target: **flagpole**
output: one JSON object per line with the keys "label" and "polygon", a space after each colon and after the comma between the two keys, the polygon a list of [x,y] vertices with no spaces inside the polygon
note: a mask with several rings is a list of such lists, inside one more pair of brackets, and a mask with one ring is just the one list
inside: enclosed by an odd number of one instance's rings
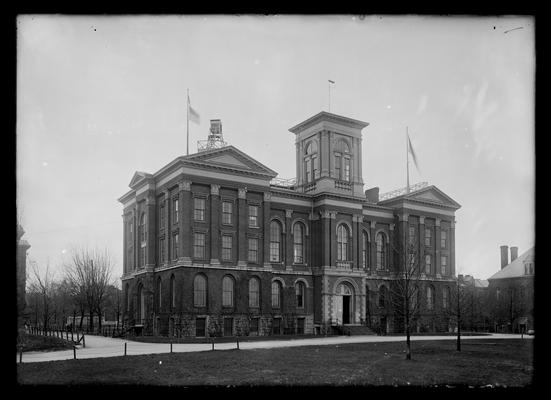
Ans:
{"label": "flagpole", "polygon": [[186,147],[186,155],[189,155],[189,87],[187,90],[187,133],[186,138],[187,142]]}
{"label": "flagpole", "polygon": [[410,193],[409,174],[409,137],[408,128],[406,125],[406,159],[407,181],[406,193],[408,194]]}
{"label": "flagpole", "polygon": [[328,85],[329,99],[328,108],[328,112],[330,112],[331,97],[330,96],[330,86],[331,88],[330,84],[331,85],[330,81],[328,81]]}

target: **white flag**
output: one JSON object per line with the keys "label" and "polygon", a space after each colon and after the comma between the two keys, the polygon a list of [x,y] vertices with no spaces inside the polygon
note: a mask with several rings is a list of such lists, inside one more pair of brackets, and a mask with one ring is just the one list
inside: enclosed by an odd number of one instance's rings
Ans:
{"label": "white flag", "polygon": [[200,116],[197,111],[192,108],[190,103],[189,94],[188,96],[188,119],[193,122],[197,124],[200,124]]}

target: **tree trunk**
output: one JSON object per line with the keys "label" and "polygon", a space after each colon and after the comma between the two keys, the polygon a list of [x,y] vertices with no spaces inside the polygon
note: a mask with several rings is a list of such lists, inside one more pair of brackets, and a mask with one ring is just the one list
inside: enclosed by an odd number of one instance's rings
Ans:
{"label": "tree trunk", "polygon": [[406,360],[411,360],[411,351],[410,332],[409,322],[410,321],[406,322],[406,348],[407,346],[406,353]]}
{"label": "tree trunk", "polygon": [[83,321],[85,313],[84,309],[82,307],[81,312],[81,316],[79,326],[79,330],[82,331]]}
{"label": "tree trunk", "polygon": [[92,309],[90,309],[89,314],[89,322],[88,329],[89,327],[89,332],[93,333],[94,328],[93,319],[93,313]]}

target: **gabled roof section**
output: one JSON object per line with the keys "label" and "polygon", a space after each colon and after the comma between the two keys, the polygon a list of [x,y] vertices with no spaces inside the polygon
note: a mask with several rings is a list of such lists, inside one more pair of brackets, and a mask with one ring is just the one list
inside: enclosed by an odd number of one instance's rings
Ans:
{"label": "gabled roof section", "polygon": [[462,206],[434,185],[431,185],[411,192],[409,194],[405,193],[379,202],[378,205],[388,205],[399,202],[405,201],[405,200],[454,209],[458,209]]}
{"label": "gabled roof section", "polygon": [[289,129],[289,131],[296,134],[313,125],[321,121],[328,121],[358,129],[362,129],[369,125],[369,123],[362,121],[334,114],[327,112],[323,111],[310,118],[296,125]]}
{"label": "gabled roof section", "polygon": [[231,145],[220,148],[204,151],[181,157],[181,160],[185,163],[190,163],[208,166],[216,166],[241,171],[263,175],[271,179],[277,176],[277,172],[274,171],[233,146]]}
{"label": "gabled roof section", "polygon": [[129,184],[129,188],[135,189],[142,181],[151,179],[154,176],[151,174],[139,171],[136,171],[131,180]]}
{"label": "gabled roof section", "polygon": [[529,276],[533,277],[533,275],[525,275],[524,266],[526,262],[534,262],[534,247],[532,247],[502,269],[487,279],[492,280],[510,278],[525,276]]}

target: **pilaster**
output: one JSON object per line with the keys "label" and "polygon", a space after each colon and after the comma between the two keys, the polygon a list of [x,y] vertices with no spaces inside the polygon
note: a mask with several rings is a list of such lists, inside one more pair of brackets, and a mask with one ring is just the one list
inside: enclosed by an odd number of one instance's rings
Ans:
{"label": "pilaster", "polygon": [[210,199],[210,255],[211,253],[210,262],[211,265],[216,265],[220,264],[219,258],[220,246],[219,214],[220,210],[220,200],[219,193],[220,185],[215,184],[211,184]]}
{"label": "pilaster", "polygon": [[246,198],[247,188],[238,188],[238,208],[237,212],[238,216],[238,266],[247,266],[247,246],[248,246],[246,234],[247,230],[247,207]]}
{"label": "pilaster", "polygon": [[187,180],[183,180],[179,182],[180,219],[178,223],[179,227],[179,238],[181,255],[181,259],[184,265],[191,266],[192,264],[191,256],[192,250],[192,221],[192,217],[193,207],[192,202],[191,181]]}
{"label": "pilaster", "polygon": [[262,257],[263,263],[265,267],[271,267],[269,256],[270,234],[270,218],[271,196],[271,192],[265,192],[264,194],[262,212],[263,234],[263,252]]}

